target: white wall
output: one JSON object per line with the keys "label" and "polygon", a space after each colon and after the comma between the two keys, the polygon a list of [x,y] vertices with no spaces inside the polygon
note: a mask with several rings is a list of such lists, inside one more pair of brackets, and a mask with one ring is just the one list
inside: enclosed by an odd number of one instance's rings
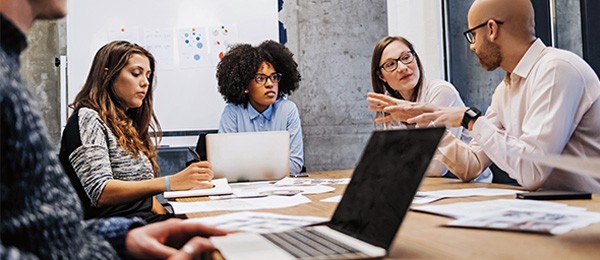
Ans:
{"label": "white wall", "polygon": [[444,79],[444,56],[443,51],[444,39],[443,35],[442,6],[441,0],[387,0],[388,14],[388,34],[394,36],[402,36],[409,40],[415,47],[416,52],[418,53],[424,66],[425,74],[428,78],[433,78]]}

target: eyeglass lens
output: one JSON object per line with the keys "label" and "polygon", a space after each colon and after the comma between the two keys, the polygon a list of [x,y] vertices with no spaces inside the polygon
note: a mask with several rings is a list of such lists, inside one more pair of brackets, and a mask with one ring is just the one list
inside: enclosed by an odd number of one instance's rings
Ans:
{"label": "eyeglass lens", "polygon": [[414,59],[414,56],[412,52],[407,52],[402,55],[397,59],[388,61],[384,63],[382,67],[385,71],[390,72],[394,71],[398,66],[398,61],[399,61],[406,65],[410,64]]}
{"label": "eyeglass lens", "polygon": [[489,19],[489,20],[482,23],[470,29],[469,29],[463,33],[465,37],[470,44],[473,44],[475,41],[474,31],[485,26],[488,22],[490,20],[492,20],[498,24],[502,24],[505,22],[492,19]]}
{"label": "eyeglass lens", "polygon": [[468,42],[472,44],[473,42],[474,44],[474,33],[472,32],[467,32],[466,31],[465,36]]}
{"label": "eyeglass lens", "polygon": [[256,74],[254,78],[257,83],[262,85],[266,83],[267,79],[270,79],[272,83],[277,83],[280,81],[281,77],[281,73],[274,73],[269,76],[262,74]]}

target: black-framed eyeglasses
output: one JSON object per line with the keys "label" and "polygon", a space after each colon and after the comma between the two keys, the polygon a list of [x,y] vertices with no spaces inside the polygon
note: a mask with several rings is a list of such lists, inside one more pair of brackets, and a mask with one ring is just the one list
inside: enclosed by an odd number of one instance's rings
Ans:
{"label": "black-framed eyeglasses", "polygon": [[392,72],[397,69],[398,65],[398,61],[399,61],[406,65],[410,64],[414,59],[415,54],[411,51],[403,53],[402,54],[399,58],[391,60],[389,60],[385,62],[381,65],[378,68],[383,69],[388,72]]}
{"label": "black-framed eyeglasses", "polygon": [[257,84],[262,85],[263,85],[266,83],[267,79],[270,79],[272,83],[278,83],[281,79],[282,74],[280,73],[274,73],[269,76],[268,76],[264,74],[256,74],[253,78]]}
{"label": "black-framed eyeglasses", "polygon": [[505,22],[493,19],[489,19],[487,20],[481,24],[474,27],[464,32],[463,33],[469,43],[472,44],[475,42],[475,36],[474,31],[486,25],[489,21],[490,20],[492,20],[498,24],[502,24]]}

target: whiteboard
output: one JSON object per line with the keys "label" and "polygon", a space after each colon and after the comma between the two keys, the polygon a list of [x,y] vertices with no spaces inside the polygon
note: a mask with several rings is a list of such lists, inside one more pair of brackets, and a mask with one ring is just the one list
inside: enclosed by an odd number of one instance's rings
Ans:
{"label": "whiteboard", "polygon": [[[218,128],[219,120],[225,104],[217,89],[216,66],[222,54],[231,44],[244,42],[255,45],[267,39],[278,40],[278,4],[277,0],[138,0],[106,0],[100,1],[79,0],[68,1],[67,32],[67,102],[71,104],[85,81],[95,54],[100,47],[113,40],[127,40],[138,44],[148,49],[157,59],[154,101],[155,112],[164,132],[205,130]],[[162,144],[178,146],[195,146],[197,135],[183,140],[179,138],[163,138]]]}

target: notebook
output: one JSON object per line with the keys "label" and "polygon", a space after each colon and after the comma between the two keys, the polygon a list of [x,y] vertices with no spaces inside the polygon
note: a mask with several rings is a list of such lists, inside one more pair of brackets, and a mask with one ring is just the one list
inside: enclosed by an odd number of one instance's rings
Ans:
{"label": "notebook", "polygon": [[414,196],[444,132],[444,128],[424,128],[416,129],[377,131],[372,134],[342,198],[329,224],[302,228],[283,232],[264,234],[245,233],[241,232],[218,237],[209,238],[226,259],[356,259],[384,257],[389,249]]}
{"label": "notebook", "polygon": [[214,195],[224,195],[233,193],[231,188],[228,184],[227,179],[223,178],[214,179],[210,182],[213,186],[212,188],[200,189],[183,190],[175,191],[165,191],[162,196],[166,199],[189,197],[205,196]]}
{"label": "notebook", "polygon": [[206,144],[207,160],[211,163],[215,178],[225,177],[229,182],[271,180],[280,179],[289,174],[290,153],[289,148],[290,144],[288,131],[268,131],[266,132],[251,132],[210,134],[206,135]]}

